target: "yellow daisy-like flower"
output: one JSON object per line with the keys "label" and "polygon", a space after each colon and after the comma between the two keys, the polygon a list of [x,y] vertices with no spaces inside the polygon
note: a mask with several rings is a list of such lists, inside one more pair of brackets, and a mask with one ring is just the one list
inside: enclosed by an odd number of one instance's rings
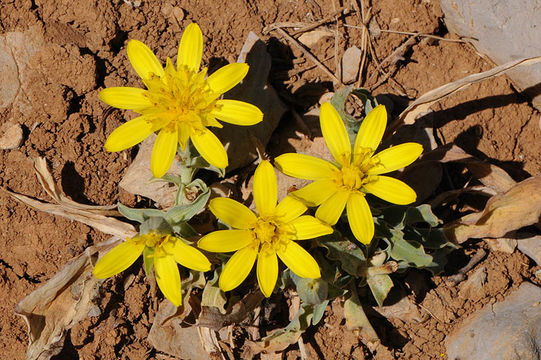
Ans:
{"label": "yellow daisy-like flower", "polygon": [[285,175],[315,181],[301,189],[290,193],[310,206],[319,206],[316,212],[316,217],[331,225],[336,224],[347,205],[347,217],[353,234],[361,242],[368,245],[374,236],[374,225],[370,208],[365,198],[365,193],[370,193],[386,201],[401,205],[410,204],[416,200],[416,193],[411,187],[394,178],[380,175],[405,167],[417,159],[422,152],[422,146],[417,143],[404,143],[374,154],[381,141],[386,127],[387,115],[385,107],[380,105],[373,109],[362,122],[352,150],[352,148],[345,126],[337,110],[329,103],[323,103],[320,112],[320,124],[324,139],[336,163],[332,163],[316,157],[293,153],[283,154],[275,159],[277,166]]}
{"label": "yellow daisy-like flower", "polygon": [[199,70],[202,58],[203,40],[201,30],[197,24],[191,23],[186,29],[180,41],[177,58],[177,69],[168,57],[165,70],[152,51],[140,41],[130,40],[127,46],[128,57],[134,69],[143,81],[147,89],[127,87],[113,87],[102,90],[99,95],[101,100],[116,108],[132,110],[142,115],[116,128],[106,140],[105,147],[110,152],[122,151],[141,142],[155,131],[159,132],[153,147],[151,159],[151,169],[154,177],[161,177],[169,170],[177,150],[177,143],[184,150],[189,138],[203,158],[211,164],[219,168],[225,168],[228,164],[227,153],[218,138],[207,127],[223,127],[216,119],[239,125],[253,125],[263,120],[263,114],[255,105],[235,100],[219,99],[221,95],[237,85],[247,74],[249,66],[243,63],[235,63],[226,65],[207,77],[207,69]]}
{"label": "yellow daisy-like flower", "polygon": [[116,275],[131,266],[141,254],[153,259],[154,271],[157,283],[164,296],[176,306],[180,306],[182,302],[181,281],[177,263],[181,265],[196,271],[206,271],[210,270],[211,265],[208,259],[197,249],[184,243],[182,239],[174,236],[152,233],[136,236],[116,246],[99,260],[94,267],[93,273],[96,278],[103,279]]}
{"label": "yellow daisy-like flower", "polygon": [[212,232],[199,240],[198,246],[206,251],[215,252],[236,252],[225,265],[219,279],[219,286],[224,291],[229,291],[240,285],[248,276],[257,258],[257,277],[260,289],[265,296],[269,297],[274,289],[278,278],[278,257],[298,276],[306,278],[317,278],[321,276],[319,266],[313,257],[295,241],[303,240],[333,233],[333,228],[310,215],[300,216],[308,209],[303,203],[289,196],[285,197],[277,206],[277,182],[273,166],[267,161],[262,161],[255,171],[253,186],[253,195],[258,215],[239,202],[228,198],[216,198],[211,201],[209,207],[216,217],[231,226],[234,230],[224,230]]}

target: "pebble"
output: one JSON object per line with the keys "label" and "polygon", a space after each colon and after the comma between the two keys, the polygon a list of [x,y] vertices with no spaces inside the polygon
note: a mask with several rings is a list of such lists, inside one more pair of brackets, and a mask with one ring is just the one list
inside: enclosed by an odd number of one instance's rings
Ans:
{"label": "pebble", "polygon": [[22,144],[23,140],[23,132],[22,128],[20,124],[9,122],[5,122],[0,128],[0,149],[5,150],[10,150],[19,148]]}

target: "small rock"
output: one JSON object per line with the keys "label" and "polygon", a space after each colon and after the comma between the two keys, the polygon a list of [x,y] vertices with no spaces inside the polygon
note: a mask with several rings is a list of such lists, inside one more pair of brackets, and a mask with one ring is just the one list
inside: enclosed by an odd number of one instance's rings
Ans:
{"label": "small rock", "polygon": [[517,241],[516,239],[508,238],[498,238],[496,239],[486,238],[485,241],[489,246],[491,250],[503,252],[512,254],[517,246]]}
{"label": "small rock", "polygon": [[359,72],[361,62],[362,52],[358,47],[352,46],[345,51],[342,58],[342,80],[344,84],[349,84],[354,82],[357,80]]}
{"label": "small rock", "polygon": [[333,32],[327,29],[318,29],[307,32],[306,32],[299,36],[298,40],[303,44],[308,47],[310,48],[317,44],[321,39],[328,37],[332,37],[334,36]]}
{"label": "small rock", "polygon": [[461,286],[460,291],[460,297],[470,299],[475,301],[480,299],[484,294],[483,287],[486,282],[487,278],[487,270],[485,266],[481,266],[471,275],[468,278]]}
{"label": "small rock", "polygon": [[541,348],[541,288],[529,283],[523,283],[517,290],[506,297],[504,301],[494,304],[488,304],[482,309],[469,316],[462,325],[455,329],[446,339],[445,343],[449,360],[538,360]]}
{"label": "small rock", "polygon": [[8,150],[15,149],[21,146],[23,139],[23,132],[22,128],[20,124],[8,122],[3,124],[0,128],[0,149],[4,150]]}
{"label": "small rock", "polygon": [[532,237],[518,240],[518,249],[526,255],[537,263],[537,265],[541,265],[541,236],[534,236]]}
{"label": "small rock", "polygon": [[[141,143],[136,157],[132,163],[128,168],[124,176],[119,185],[123,189],[131,194],[145,196],[155,201],[161,208],[168,208],[174,205],[174,202],[177,191],[177,187],[173,186],[169,183],[164,181],[151,181],[153,178],[150,167],[152,148],[157,135],[151,134],[148,138]],[[180,163],[176,158],[169,171],[171,174],[180,173]]]}

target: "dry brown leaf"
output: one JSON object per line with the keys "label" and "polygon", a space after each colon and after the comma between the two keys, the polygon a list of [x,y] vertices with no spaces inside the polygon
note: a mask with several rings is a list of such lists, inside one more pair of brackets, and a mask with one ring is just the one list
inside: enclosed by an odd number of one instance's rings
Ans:
{"label": "dry brown leaf", "polygon": [[480,160],[467,153],[457,146],[453,144],[454,145],[441,147],[429,152],[423,154],[420,162],[434,160],[436,160],[442,163],[453,162],[463,163],[481,183],[499,193],[505,192],[512,188],[516,183],[504,170],[497,166],[488,162]]}
{"label": "dry brown leaf", "polygon": [[541,213],[541,177],[532,177],[517,184],[506,192],[492,197],[487,203],[485,208],[482,212],[469,214],[461,218],[458,223],[452,224],[445,228],[448,238],[460,243],[472,238],[499,238],[503,237],[510,232],[539,222]]}
{"label": "dry brown leaf", "polygon": [[222,314],[218,308],[212,307],[202,306],[200,315],[198,321],[198,326],[207,327],[213,330],[218,331],[225,326],[242,322],[249,314],[253,312],[256,307],[261,304],[264,297],[259,291],[255,293],[251,293],[246,296],[240,301],[232,305],[232,307],[227,310],[226,314]]}
{"label": "dry brown leaf", "polygon": [[107,234],[119,237],[124,239],[133,237],[137,235],[137,232],[132,225],[113,218],[98,214],[88,210],[77,209],[61,204],[52,204],[33,199],[29,197],[6,190],[4,190],[16,199],[38,210],[57,215],[73,220],[78,221],[94,228]]}
{"label": "dry brown leaf", "polygon": [[92,274],[93,266],[98,256],[98,252],[108,251],[112,247],[119,243],[121,239],[114,237],[107,241],[86,249],[85,252],[74,258],[48,281],[19,302],[15,309],[15,313],[23,317],[28,326],[29,338],[29,344],[27,352],[27,360],[42,360],[49,359],[60,352],[63,346],[65,332],[88,315],[91,310],[95,310],[93,300],[99,295],[98,290],[101,280],[97,280]]}
{"label": "dry brown leaf", "polygon": [[428,111],[433,104],[446,97],[464,89],[470,85],[504,74],[509,70],[521,65],[530,65],[541,61],[541,56],[517,60],[498,66],[484,72],[470,75],[456,81],[449,83],[427,92],[414,101],[401,113],[396,121],[391,124],[389,131],[393,132],[399,127],[404,124],[413,124],[418,116]]}
{"label": "dry brown leaf", "polygon": [[39,157],[34,159],[34,168],[39,181],[43,188],[51,198],[53,198],[57,203],[70,208],[86,210],[103,215],[120,215],[116,210],[116,205],[102,206],[98,206],[82,204],[76,202],[67,197],[54,181],[52,175],[48,169],[46,161],[44,158]]}
{"label": "dry brown leaf", "polygon": [[148,340],[156,350],[188,360],[210,360],[211,356],[206,351],[201,340],[201,335],[197,327],[188,325],[183,323],[186,316],[191,312],[190,302],[185,300],[182,309],[176,307],[167,300],[163,300],[155,316],[154,321],[148,336]]}

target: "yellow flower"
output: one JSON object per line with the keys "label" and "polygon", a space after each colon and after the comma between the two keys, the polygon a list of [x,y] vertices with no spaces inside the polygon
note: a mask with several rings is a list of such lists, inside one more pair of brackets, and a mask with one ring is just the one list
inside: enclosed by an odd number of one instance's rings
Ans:
{"label": "yellow flower", "polygon": [[189,138],[203,158],[211,164],[219,168],[225,168],[228,164],[227,153],[219,140],[207,127],[223,127],[216,119],[239,125],[252,125],[261,121],[264,115],[256,106],[238,100],[219,99],[221,95],[235,86],[246,76],[249,66],[243,63],[235,63],[224,66],[208,77],[206,68],[199,72],[202,57],[203,37],[198,24],[192,23],[186,29],[180,41],[177,58],[177,70],[168,57],[165,70],[152,51],[140,41],[130,40],[127,46],[128,57],[134,69],[141,78],[147,89],[127,87],[111,87],[100,92],[100,99],[113,107],[132,110],[142,115],[116,128],[109,136],[104,147],[111,152],[121,151],[138,144],[155,131],[159,132],[153,147],[151,159],[151,169],[154,177],[161,177],[169,170],[177,150],[177,143],[184,150]]}
{"label": "yellow flower", "polygon": [[273,166],[267,161],[262,161],[255,172],[253,186],[253,195],[258,215],[239,202],[228,198],[216,198],[211,201],[209,207],[216,217],[231,226],[234,230],[224,230],[212,232],[199,240],[198,247],[211,252],[236,252],[225,265],[219,279],[219,286],[224,291],[229,291],[240,285],[248,275],[257,259],[257,277],[260,289],[266,297],[270,296],[275,286],[278,275],[278,263],[277,256],[298,276],[306,278],[317,278],[321,276],[318,264],[312,256],[295,241],[304,240],[332,233],[332,228],[312,216],[301,216],[308,208],[301,202],[287,195],[277,206],[277,182]]}
{"label": "yellow flower", "polygon": [[374,226],[371,211],[365,198],[367,192],[391,203],[403,205],[416,201],[416,192],[406,184],[394,178],[380,175],[399,169],[410,164],[417,159],[423,149],[421,145],[416,143],[406,143],[395,146],[374,154],[383,136],[387,121],[387,114],[384,106],[380,105],[373,109],[362,122],[353,147],[353,151],[345,126],[337,110],[329,103],[323,103],[320,112],[320,123],[324,139],[336,163],[306,155],[292,153],[284,154],[276,158],[276,165],[285,175],[316,181],[290,194],[300,199],[310,206],[319,206],[316,212],[316,217],[331,225],[336,224],[346,206],[348,219],[353,234],[361,242],[368,245],[374,236]]}
{"label": "yellow flower", "polygon": [[181,287],[181,281],[177,263],[196,271],[206,271],[210,270],[211,265],[208,259],[197,249],[184,243],[182,239],[173,236],[153,233],[139,235],[127,240],[114,248],[101,258],[96,264],[93,271],[94,276],[99,279],[104,279],[116,275],[131,266],[142,253],[148,259],[153,258],[154,271],[157,283],[164,296],[176,306],[180,306],[182,302]]}

